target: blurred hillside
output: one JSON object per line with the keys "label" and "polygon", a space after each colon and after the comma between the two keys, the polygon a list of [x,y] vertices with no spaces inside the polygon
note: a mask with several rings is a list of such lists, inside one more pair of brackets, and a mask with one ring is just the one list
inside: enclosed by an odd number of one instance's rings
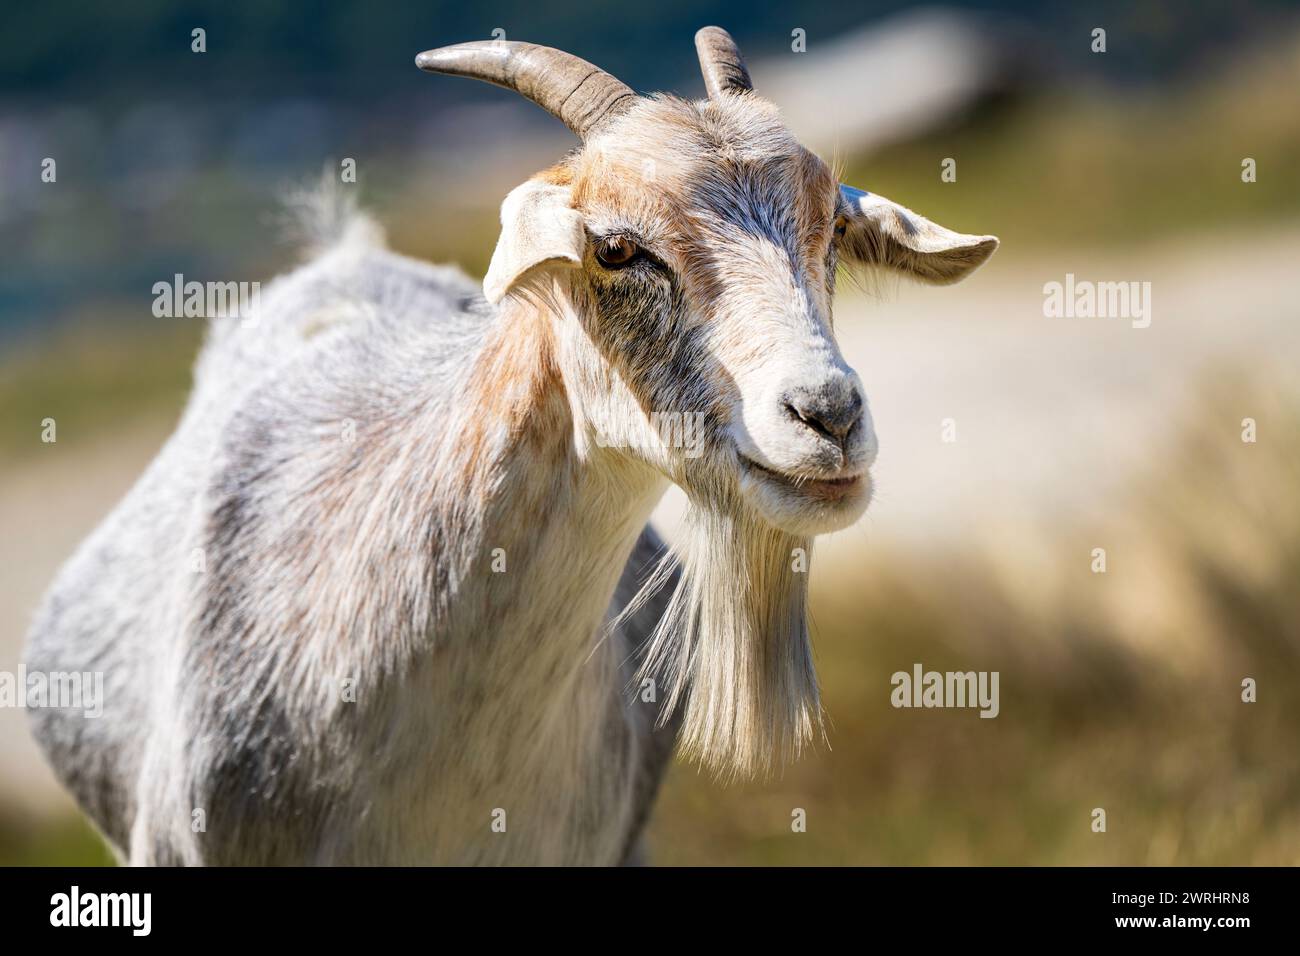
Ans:
{"label": "blurred hillside", "polygon": [[[772,95],[813,144],[845,161],[861,185],[906,193],[918,203],[938,188],[937,163],[945,156],[959,157],[959,175],[980,180],[981,190],[948,190],[943,199],[1008,220],[1048,203],[1054,216],[1021,216],[1043,239],[1114,238],[1119,226],[1157,234],[1220,215],[1255,215],[1297,202],[1284,185],[1296,169],[1296,110],[1284,108],[1296,84],[1296,15],[1288,4],[1257,1],[1199,5],[1193,17],[1172,2],[1049,5],[1002,1],[931,9],[897,2],[853,6],[707,2],[628,9],[604,22],[582,4],[497,3],[487,7],[406,2],[384,4],[141,2],[102,7],[55,2],[11,9],[0,42],[0,243],[9,251],[0,274],[0,345],[91,307],[112,316],[146,315],[152,281],[178,273],[243,281],[269,277],[292,260],[281,240],[275,209],[285,189],[348,157],[357,163],[357,189],[391,223],[399,247],[481,269],[503,191],[571,146],[569,134],[529,103],[481,84],[419,74],[411,60],[420,49],[494,34],[562,46],[614,71],[637,89],[703,93],[690,37],[701,24],[718,21],[736,33],[762,92]],[[1235,179],[1203,175],[1241,157],[1217,152],[1244,140],[1265,157],[1260,181],[1251,193],[1206,209],[1204,187]],[[1106,54],[1090,53],[1090,30],[1101,23],[1110,31]],[[1175,188],[1157,195],[1141,187],[1152,171]],[[41,162],[56,159],[58,182],[41,182]],[[190,52],[194,28],[206,29],[206,53]],[[792,32],[803,31],[805,52],[792,51]]]}

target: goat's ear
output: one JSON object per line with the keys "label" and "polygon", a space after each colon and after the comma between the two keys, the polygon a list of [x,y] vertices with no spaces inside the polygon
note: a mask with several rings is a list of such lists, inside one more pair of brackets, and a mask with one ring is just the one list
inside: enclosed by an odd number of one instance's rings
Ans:
{"label": "goat's ear", "polygon": [[582,216],[570,206],[570,190],[566,187],[533,179],[523,184],[508,194],[501,207],[502,230],[484,280],[484,294],[491,303],[496,304],[531,271],[546,264],[574,267],[581,266],[586,239]]}
{"label": "goat's ear", "polygon": [[842,213],[847,220],[841,247],[846,258],[865,264],[891,268],[932,284],[950,284],[960,280],[987,261],[999,244],[997,237],[960,234],[938,225],[904,207],[877,195],[841,185]]}

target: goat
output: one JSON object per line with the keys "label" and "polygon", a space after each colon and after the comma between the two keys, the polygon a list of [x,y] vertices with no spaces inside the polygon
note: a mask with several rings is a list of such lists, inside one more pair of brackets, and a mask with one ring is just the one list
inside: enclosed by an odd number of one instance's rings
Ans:
{"label": "goat", "polygon": [[[418,67],[510,87],[563,120],[583,146],[507,195],[499,240],[481,289],[458,272],[393,255],[362,216],[340,212],[327,249],[262,292],[256,323],[214,323],[197,361],[193,393],[176,431],[132,491],[63,568],[32,625],[28,669],[105,673],[103,717],[57,708],[32,711],[35,733],[57,772],[123,859],[138,864],[617,863],[636,859],[643,826],[673,746],[722,776],[758,775],[795,757],[820,731],[821,711],[806,622],[806,556],[813,536],[851,524],[868,506],[877,441],[860,380],[841,357],[830,323],[837,266],[884,266],[937,284],[956,281],[990,257],[996,238],[956,234],[880,197],[839,185],[828,166],[794,141],[771,104],[756,96],[736,45],[722,29],[705,28],[695,38],[709,98],[641,97],[611,75],[565,52],[514,41],[473,42],[420,53]],[[668,555],[647,520],[670,482],[691,502],[679,559]],[[660,435],[660,413],[689,414],[700,424],[694,449]]]}

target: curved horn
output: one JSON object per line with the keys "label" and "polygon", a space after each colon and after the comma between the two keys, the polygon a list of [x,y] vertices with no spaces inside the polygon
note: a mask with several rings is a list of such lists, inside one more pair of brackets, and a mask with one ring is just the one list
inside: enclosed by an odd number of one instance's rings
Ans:
{"label": "curved horn", "polygon": [[738,47],[729,33],[720,27],[712,26],[700,29],[695,36],[695,44],[709,99],[718,99],[723,92],[743,93],[753,90],[752,82]]}
{"label": "curved horn", "polygon": [[493,40],[469,42],[422,52],[415,58],[416,65],[424,71],[473,78],[513,90],[550,112],[579,136],[585,138],[596,126],[630,107],[636,94],[618,79],[579,57],[556,49],[524,42]]}

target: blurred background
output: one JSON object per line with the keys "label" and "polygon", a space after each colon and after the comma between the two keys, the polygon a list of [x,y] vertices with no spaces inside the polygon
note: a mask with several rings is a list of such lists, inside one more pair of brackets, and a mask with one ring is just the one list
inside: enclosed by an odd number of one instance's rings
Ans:
{"label": "blurred background", "polygon": [[[861,372],[881,439],[877,501],[859,526],[819,543],[813,574],[815,635],[830,741],[774,780],[724,787],[685,764],[673,769],[651,829],[652,860],[688,864],[1300,864],[1300,10],[1283,2],[958,3],[944,6],[676,0],[618,9],[577,2],[120,2],[94,9],[57,2],[10,6],[0,45],[0,667],[15,672],[29,616],[60,563],[125,492],[177,422],[203,320],[154,318],[152,285],[178,273],[202,281],[265,281],[297,261],[278,206],[286,190],[355,159],[357,191],[401,252],[482,272],[495,241],[497,206],[507,190],[575,145],[561,125],[518,97],[478,84],[420,74],[411,61],[420,49],[497,35],[560,46],[608,68],[636,88],[703,96],[691,36],[710,22],[729,28],[745,51],[756,84],[811,147],[843,164],[845,181],[883,194],[959,231],[1000,235],[1003,246],[990,264],[957,288],[843,288],[836,317],[847,359]],[[45,769],[18,710],[0,708],[0,864],[110,863],[101,843]],[[1002,712],[892,709],[890,675],[920,662],[926,669],[999,671]],[[1151,282],[1152,325],[1137,330],[1125,319],[1045,318],[1043,285],[1079,280]],[[670,496],[659,517],[670,532],[680,509]],[[58,443],[41,442],[42,419],[56,419]],[[793,809],[807,811],[807,833],[791,833]],[[1246,677],[1258,681],[1258,702],[1241,702]],[[1093,573],[1093,548],[1106,548],[1107,573]],[[1107,832],[1091,831],[1095,807],[1107,810]],[[56,181],[42,182],[44,159],[56,160]],[[942,181],[943,160],[955,159],[956,181]]]}

